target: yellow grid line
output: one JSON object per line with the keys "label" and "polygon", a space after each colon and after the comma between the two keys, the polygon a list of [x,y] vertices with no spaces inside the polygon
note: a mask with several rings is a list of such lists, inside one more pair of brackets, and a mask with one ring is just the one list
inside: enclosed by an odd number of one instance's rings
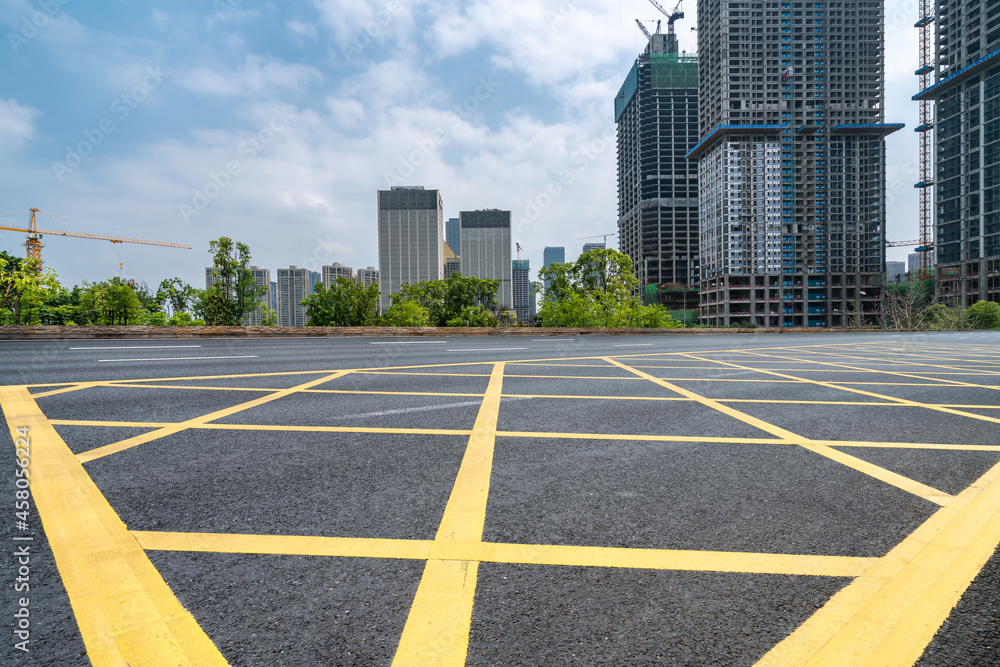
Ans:
{"label": "yellow grid line", "polygon": [[648,380],[689,397],[693,398],[706,406],[778,437],[792,444],[799,444],[808,450],[900,489],[941,506],[951,498],[949,494],[858,458],[822,445],[817,445],[809,439],[724,405],[716,400],[710,399],[630,367],[608,358],[608,360]]}
{"label": "yellow grid line", "polygon": [[142,531],[131,531],[142,548],[152,550],[220,553],[293,555],[335,557],[468,561],[585,567],[632,568],[689,571],[845,577],[858,577],[876,562],[877,558],[741,552],[500,543],[303,536],[290,536]]}
{"label": "yellow grid line", "polygon": [[[217,413],[177,424],[145,424],[137,422],[85,422],[69,420],[52,420],[47,424],[50,430],[52,424],[143,425],[166,431],[182,426],[197,429],[269,430],[316,430],[355,433],[372,432],[409,433],[471,436],[466,456],[469,464],[465,481],[457,480],[448,507],[453,509],[450,520],[447,508],[438,539],[428,542],[430,558],[421,585],[426,581],[428,593],[419,609],[415,601],[411,611],[411,620],[418,619],[410,636],[423,639],[409,642],[406,652],[402,641],[394,664],[423,664],[415,657],[422,651],[425,656],[446,658],[445,664],[463,664],[468,638],[468,625],[475,588],[475,567],[480,562],[523,562],[547,564],[635,567],[656,567],[656,562],[672,562],[675,566],[663,566],[669,569],[685,569],[685,558],[692,558],[689,569],[702,570],[706,568],[697,565],[701,557],[702,565],[714,563],[713,559],[743,559],[738,567],[748,567],[747,563],[762,557],[792,559],[825,558],[775,554],[734,554],[723,552],[688,552],[667,550],[617,549],[598,547],[562,547],[550,545],[515,545],[483,543],[481,539],[488,489],[493,446],[496,437],[529,437],[599,439],[639,439],[700,442],[749,442],[757,444],[778,444],[803,446],[835,460],[841,458],[843,463],[858,470],[858,464],[871,468],[872,472],[865,472],[881,479],[886,474],[894,474],[833,449],[833,447],[875,447],[991,451],[1000,451],[1000,447],[943,444],[937,445],[922,443],[880,443],[810,440],[722,405],[723,402],[765,402],[745,399],[722,400],[705,398],[618,362],[609,357],[578,357],[573,360],[601,359],[679,393],[685,397],[677,400],[695,400],[725,414],[749,423],[766,425],[765,431],[778,436],[777,440],[757,439],[689,438],[674,436],[638,436],[619,434],[563,434],[496,431],[496,413],[502,393],[498,387],[492,399],[488,390],[480,410],[480,416],[487,424],[480,424],[479,418],[473,431],[421,429],[377,429],[326,427],[298,427],[209,424],[204,422],[224,416]],[[956,561],[963,566],[958,568],[940,568],[931,573],[947,580],[950,588],[938,586],[933,596],[934,614],[947,614],[992,551],[993,531],[1000,537],[1000,514],[996,514],[988,531],[964,528],[961,536],[970,536]],[[951,508],[961,516],[970,514],[963,507],[974,505],[978,508],[975,518],[979,521],[986,512],[1000,504],[1000,485],[995,478],[987,490],[991,493],[986,500],[976,499],[989,474],[980,482],[954,498],[930,488],[901,477],[896,481],[905,485],[918,484],[908,490],[941,495],[933,501],[946,505],[925,526]],[[441,644],[427,629],[425,621],[441,625],[436,605],[443,599],[468,601],[468,610],[464,602],[459,604],[457,618],[465,630],[456,632],[454,626],[448,630],[453,641],[446,641],[443,654]],[[857,581],[876,579],[868,574],[887,562],[888,557],[881,559],[846,559],[811,562],[814,568],[842,567],[844,574],[827,576],[851,576],[860,577]],[[922,649],[933,635],[933,628],[927,637],[926,628],[921,626],[922,635],[893,636],[890,646],[894,651],[899,643],[908,650]],[[833,355],[823,349],[834,349],[852,344],[846,343],[841,345],[826,345],[759,348],[751,354],[767,350],[795,351],[800,353]],[[137,532],[132,535],[140,540],[191,540],[189,535]],[[889,396],[883,396],[888,400],[897,402],[890,404],[863,403],[863,405],[902,405],[949,411],[947,405],[922,404]],[[925,625],[922,614],[916,605],[911,605],[899,613],[912,624]],[[622,359],[647,359],[668,356],[686,356],[710,353],[658,353],[639,355],[615,355]],[[398,368],[435,368],[492,364],[480,362],[467,362],[404,367]],[[831,383],[824,383],[801,378],[792,378],[797,382],[811,383],[863,394],[876,395]],[[63,393],[104,383],[78,383],[68,387],[61,384],[33,386],[63,386],[53,392]],[[304,388],[312,382],[285,390],[274,390],[276,394],[287,394],[299,391],[326,391],[330,393],[342,393],[338,390],[312,390]],[[919,386],[972,386],[996,388],[934,378],[919,378],[951,383]],[[490,384],[502,384],[503,372],[502,363],[495,365]],[[258,377],[270,375],[321,374],[321,370],[295,373],[250,374],[230,377]],[[394,542],[391,548],[405,550],[414,548],[414,544],[401,544],[408,541],[379,541]],[[314,382],[325,382],[348,371],[330,371],[331,376]],[[858,641],[849,633],[842,633],[836,636],[843,641]],[[252,401],[229,409],[236,412],[251,406]],[[175,381],[183,378],[167,378],[162,380],[138,380],[133,382]],[[541,375],[529,377],[560,380],[560,376]],[[948,542],[946,547],[938,551],[952,553],[953,542]],[[735,365],[710,359],[700,360],[714,364]],[[767,373],[766,369],[742,367],[749,371]],[[107,382],[107,386],[116,386],[130,381]],[[267,396],[257,400],[273,400],[281,396]],[[981,416],[953,411],[958,414],[975,418]],[[795,360],[801,363],[824,363],[810,360]],[[941,561],[940,556],[933,564],[932,569],[939,566]],[[800,560],[795,567],[803,566],[810,561]],[[215,379],[222,376],[208,376],[194,379]],[[914,538],[915,533],[905,540],[901,547]],[[241,536],[245,538],[254,539],[268,536]],[[583,379],[621,379],[617,378],[600,377]],[[596,397],[582,396],[569,398],[590,399]],[[54,395],[51,391],[35,396]],[[356,369],[356,372],[365,373],[368,369]],[[450,533],[441,534],[447,525]],[[830,402],[834,404],[854,404],[847,402]],[[495,370],[500,366],[499,381]],[[602,397],[608,399],[620,399],[624,397]],[[860,606],[871,605],[870,599]],[[370,392],[380,394],[389,394],[393,392]],[[987,417],[981,417],[987,421],[997,421]],[[927,601],[922,597],[919,603],[923,604]],[[743,570],[716,570],[721,571],[747,571]],[[850,369],[852,373],[863,369]],[[468,468],[463,460],[463,470]],[[992,472],[1000,470],[1000,464]],[[497,406],[491,405],[494,398]],[[741,355],[745,351],[734,351]],[[222,387],[213,389],[235,389]],[[684,377],[681,381],[693,379]],[[430,373],[430,375],[450,375]],[[362,393],[345,391],[343,393]],[[292,536],[288,539],[300,539]],[[890,652],[883,655],[894,655]]]}

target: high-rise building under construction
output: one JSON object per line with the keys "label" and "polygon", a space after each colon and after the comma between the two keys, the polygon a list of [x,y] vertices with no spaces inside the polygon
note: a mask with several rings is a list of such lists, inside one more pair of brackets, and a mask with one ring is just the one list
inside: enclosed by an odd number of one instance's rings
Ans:
{"label": "high-rise building under construction", "polygon": [[923,158],[930,160],[933,154],[933,168],[926,171],[932,177],[917,187],[933,187],[934,269],[938,298],[955,304],[970,305],[979,300],[1000,301],[1000,2],[992,0],[924,0],[917,26],[933,37],[933,51],[929,61],[917,74],[929,74],[928,85],[915,96],[914,100],[934,102],[933,122],[921,125],[918,130],[933,133],[933,149]]}
{"label": "high-rise building under construction", "polygon": [[697,56],[679,54],[675,34],[656,31],[631,68],[615,99],[615,119],[617,124],[619,220],[619,250],[631,258],[640,284],[673,283],[695,288],[698,281],[698,233],[697,164],[685,159],[685,155],[698,139]]}
{"label": "high-rise building under construction", "polygon": [[711,326],[745,322],[760,326],[805,327],[843,327],[860,320],[876,321],[884,297],[885,253],[885,136],[903,126],[885,123],[883,0],[824,2],[698,0],[700,140],[688,155],[699,163],[701,320]]}

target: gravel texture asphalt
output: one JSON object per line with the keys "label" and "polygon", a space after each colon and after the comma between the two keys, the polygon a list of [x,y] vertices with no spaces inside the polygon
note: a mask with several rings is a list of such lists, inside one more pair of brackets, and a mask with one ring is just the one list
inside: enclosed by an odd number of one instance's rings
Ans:
{"label": "gravel texture asphalt", "polygon": [[[143,387],[94,386],[37,398],[38,407],[52,420],[116,422],[112,425],[55,424],[70,451],[78,455],[153,430],[120,422],[178,423],[326,377],[338,369],[393,369],[352,374],[220,418],[213,423],[233,428],[190,428],[84,464],[84,469],[130,531],[433,540],[451,495],[494,361],[536,360],[506,365],[483,529],[484,542],[881,558],[939,509],[936,504],[799,446],[775,443],[768,424],[814,439],[874,443],[834,449],[954,496],[1000,462],[1000,451],[878,447],[877,442],[1000,446],[998,425],[956,413],[1000,417],[1000,343],[994,334],[900,334],[599,337],[528,340],[438,339],[204,340],[171,351],[174,341],[0,342],[0,385],[30,385],[35,396],[77,383],[138,381]],[[467,665],[752,665],[852,581],[850,577],[483,562],[479,567],[468,641]],[[149,550],[146,555],[230,665],[390,665],[427,562],[420,558],[371,558]],[[0,540],[31,534],[31,651],[19,652],[10,638],[18,600],[13,547],[0,562],[5,591],[3,665],[88,665],[86,650],[38,514],[31,509],[25,532],[6,519]],[[997,549],[945,620],[918,665],[1000,665],[1000,553]],[[745,421],[604,361],[606,356],[751,417]],[[14,512],[16,460],[0,456],[4,505]],[[900,400],[950,406],[951,412],[901,404]]]}

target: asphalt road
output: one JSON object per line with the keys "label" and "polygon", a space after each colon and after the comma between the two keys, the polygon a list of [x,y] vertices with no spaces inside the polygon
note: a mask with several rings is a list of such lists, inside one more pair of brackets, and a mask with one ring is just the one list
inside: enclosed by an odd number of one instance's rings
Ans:
{"label": "asphalt road", "polygon": [[[68,483],[46,468],[23,530],[11,519],[2,523],[6,545],[30,543],[31,633],[28,654],[8,640],[0,653],[4,665],[90,665],[80,628],[105,617],[121,650],[143,656],[145,641],[130,638],[138,613],[114,630],[115,557],[143,559],[230,665],[426,665],[429,654],[454,665],[798,664],[777,652],[852,595],[859,600],[852,613],[884,613],[857,593],[878,576],[899,584],[899,593],[886,593],[889,614],[898,608],[938,614],[936,636],[900,631],[919,665],[1000,665],[1000,560],[988,517],[1000,515],[987,494],[1000,474],[1000,340],[996,333],[167,340],[0,342],[0,385],[27,385],[40,414],[35,454],[44,464],[79,469]],[[966,530],[971,565],[903,555],[952,510],[983,529]],[[969,572],[961,596],[938,610],[905,581],[934,580],[941,573]],[[54,566],[53,549],[63,558],[100,560],[93,571],[110,573],[94,590]],[[4,611],[9,638],[20,607],[16,558],[3,558]],[[872,624],[845,627],[831,642],[879,643]],[[16,459],[2,457],[2,496],[14,512]],[[87,551],[105,533],[123,547]],[[80,512],[102,506],[102,521],[86,524]],[[90,484],[95,491],[77,506],[71,494]],[[61,464],[48,464],[48,452],[64,449]],[[923,622],[900,616],[899,627]]]}

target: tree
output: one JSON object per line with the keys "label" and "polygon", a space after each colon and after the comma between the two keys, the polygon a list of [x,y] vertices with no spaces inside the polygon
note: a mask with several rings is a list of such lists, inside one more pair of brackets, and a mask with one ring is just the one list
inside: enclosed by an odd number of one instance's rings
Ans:
{"label": "tree", "polygon": [[903,329],[915,329],[921,326],[926,308],[933,296],[933,286],[930,280],[916,280],[907,282],[891,283],[886,286],[885,323],[886,328]]}
{"label": "tree", "polygon": [[428,309],[422,306],[416,300],[408,299],[406,300],[394,300],[390,308],[382,317],[382,323],[386,326],[411,327],[421,327],[430,326],[430,318]]}
{"label": "tree", "polygon": [[210,242],[210,252],[213,256],[213,273],[218,279],[203,297],[205,321],[212,325],[237,326],[243,323],[244,318],[256,309],[261,299],[267,292],[266,288],[257,284],[250,268],[250,251],[247,245],[224,236]]}
{"label": "tree", "polygon": [[59,285],[56,274],[49,268],[43,269],[38,259],[20,259],[0,250],[0,324],[42,324],[43,307],[46,300],[59,292]]}
{"label": "tree", "polygon": [[978,329],[1000,329],[1000,303],[981,300],[966,309],[966,313],[970,327]]}
{"label": "tree", "polygon": [[674,320],[666,308],[659,305],[643,306],[637,292],[639,284],[628,256],[611,249],[598,249],[582,254],[575,263],[552,264],[540,270],[539,274],[547,283],[538,317],[542,326],[599,328],[618,327],[677,327],[681,325]]}
{"label": "tree", "polygon": [[430,325],[440,327],[449,326],[447,322],[460,318],[467,309],[479,306],[490,312],[495,311],[497,304],[497,294],[500,284],[499,280],[466,277],[457,272],[443,280],[434,280],[402,285],[399,292],[390,296],[393,304],[411,300],[416,302],[428,311]]}
{"label": "tree", "polygon": [[316,285],[313,294],[300,302],[307,308],[308,326],[370,326],[376,324],[378,317],[377,312],[380,294],[378,285],[372,284],[366,287],[345,277],[339,277],[328,290],[321,284]]}
{"label": "tree", "polygon": [[445,326],[452,327],[479,327],[490,328],[499,326],[499,321],[496,315],[484,306],[480,305],[466,307],[458,316],[447,321]]}
{"label": "tree", "polygon": [[118,277],[114,277],[109,280],[98,284],[84,283],[85,289],[81,297],[79,308],[83,319],[91,323],[102,325],[136,325],[144,323],[148,315],[132,285]]}
{"label": "tree", "polygon": [[179,278],[175,278],[162,280],[158,288],[156,295],[157,302],[162,306],[166,306],[170,314],[173,315],[186,311],[196,296],[196,290],[189,285],[185,283]]}

